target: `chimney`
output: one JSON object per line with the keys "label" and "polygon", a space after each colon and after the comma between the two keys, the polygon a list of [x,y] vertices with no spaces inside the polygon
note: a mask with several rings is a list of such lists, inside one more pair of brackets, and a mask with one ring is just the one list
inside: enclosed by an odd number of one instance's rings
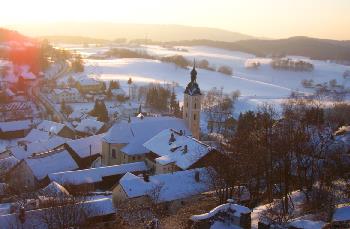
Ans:
{"label": "chimney", "polygon": [[176,141],[175,137],[173,133],[172,132],[169,140],[169,143],[175,142]]}
{"label": "chimney", "polygon": [[200,181],[200,172],[199,171],[195,171],[195,181],[198,182]]}
{"label": "chimney", "polygon": [[183,153],[187,153],[188,151],[188,147],[189,146],[185,145],[184,144]]}
{"label": "chimney", "polygon": [[149,175],[146,173],[144,173],[143,176],[145,182],[149,182]]}

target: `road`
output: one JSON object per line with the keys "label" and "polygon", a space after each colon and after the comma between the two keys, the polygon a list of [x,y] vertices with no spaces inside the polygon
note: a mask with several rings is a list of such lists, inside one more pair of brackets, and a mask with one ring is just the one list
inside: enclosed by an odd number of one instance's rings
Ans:
{"label": "road", "polygon": [[[64,123],[64,122],[68,122],[67,118],[58,110],[56,108],[52,102],[42,93],[40,91],[40,85],[42,81],[42,79],[37,79],[39,80],[36,80],[33,86],[28,90],[30,95],[35,98],[35,100],[41,108],[45,107],[46,115],[48,112],[46,111],[50,110],[53,115],[57,120],[58,121]],[[70,65],[67,61],[62,64],[62,68],[54,77],[53,75],[52,79],[56,80],[68,73],[71,70]]]}

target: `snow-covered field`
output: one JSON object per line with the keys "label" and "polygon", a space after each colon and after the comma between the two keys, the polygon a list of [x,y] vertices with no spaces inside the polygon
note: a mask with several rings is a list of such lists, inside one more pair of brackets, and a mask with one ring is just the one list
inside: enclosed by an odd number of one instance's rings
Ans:
{"label": "snow-covered field", "polygon": [[[173,55],[177,54],[182,55],[189,60],[197,59],[195,60],[207,59],[212,66],[218,67],[222,65],[226,65],[233,68],[233,76],[229,76],[216,72],[198,69],[198,83],[203,91],[209,90],[213,87],[222,88],[228,93],[237,90],[241,91],[241,96],[236,106],[235,113],[255,108],[259,104],[266,102],[279,105],[283,99],[289,96],[292,91],[297,91],[305,93],[312,93],[313,89],[302,88],[301,81],[305,79],[311,79],[316,83],[325,83],[335,78],[339,84],[350,87],[350,79],[344,79],[342,75],[350,67],[323,61],[310,60],[304,57],[290,57],[306,60],[314,65],[315,70],[311,72],[295,72],[280,70],[273,70],[270,66],[271,58],[258,58],[249,54],[201,46],[187,47],[180,47],[189,50],[187,52],[171,50],[158,46],[127,46],[127,48],[146,51],[150,54],[161,56]],[[130,76],[137,85],[147,84],[151,82],[177,82],[183,89],[190,80],[189,70],[178,68],[174,64],[164,63],[157,60],[141,59],[116,59],[100,60],[86,59],[85,74],[94,74],[98,79],[106,81],[113,80],[120,80],[122,87],[127,88],[126,82]],[[81,52],[85,56],[106,51],[109,47],[92,47],[84,48],[80,46],[66,45],[63,47]],[[261,63],[261,67],[257,70],[244,68],[247,60],[257,60]],[[179,90],[178,98],[182,100],[181,90]]]}

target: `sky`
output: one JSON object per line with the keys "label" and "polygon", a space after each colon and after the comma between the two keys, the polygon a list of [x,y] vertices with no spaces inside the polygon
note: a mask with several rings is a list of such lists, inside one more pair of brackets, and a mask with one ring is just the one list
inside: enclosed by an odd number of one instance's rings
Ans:
{"label": "sky", "polygon": [[1,0],[0,26],[19,24],[28,24],[69,21],[102,21],[120,23],[170,24],[198,26],[219,28],[259,37],[278,38],[284,38],[292,36],[306,36],[335,39],[350,40],[350,0],[121,0]]}

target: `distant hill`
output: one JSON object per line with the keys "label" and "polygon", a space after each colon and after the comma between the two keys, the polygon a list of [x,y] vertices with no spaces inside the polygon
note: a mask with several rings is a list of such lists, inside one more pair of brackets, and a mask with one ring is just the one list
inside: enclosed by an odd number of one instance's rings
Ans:
{"label": "distant hill", "polygon": [[89,37],[77,36],[41,36],[43,37],[39,37],[39,39],[46,39],[50,41],[50,42],[57,43],[76,44],[85,44],[83,43],[92,44],[101,44],[108,43],[112,42],[110,40],[94,38]]}
{"label": "distant hill", "polygon": [[177,25],[138,24],[125,24],[98,22],[61,22],[57,23],[52,23],[36,25],[14,25],[9,28],[15,29],[25,34],[36,37],[47,36],[74,36],[89,37],[112,40],[119,38],[134,39],[148,39],[160,41],[186,40],[201,39],[214,40],[230,42],[241,40],[253,39],[254,37],[238,33],[220,29],[212,28]]}
{"label": "distant hill", "polygon": [[234,42],[228,42],[205,40],[180,41],[170,42],[166,44],[177,45],[202,45],[231,50],[244,52],[254,54],[261,57],[270,56],[279,56],[292,55],[309,57],[313,59],[324,60],[329,60],[350,61],[350,41],[342,41],[323,39],[304,37],[292,37],[287,39],[267,40],[258,40],[260,39],[245,40]]}
{"label": "distant hill", "polygon": [[0,28],[0,42],[7,42],[12,41],[21,42],[32,41],[32,39],[21,34],[16,31],[3,28]]}

